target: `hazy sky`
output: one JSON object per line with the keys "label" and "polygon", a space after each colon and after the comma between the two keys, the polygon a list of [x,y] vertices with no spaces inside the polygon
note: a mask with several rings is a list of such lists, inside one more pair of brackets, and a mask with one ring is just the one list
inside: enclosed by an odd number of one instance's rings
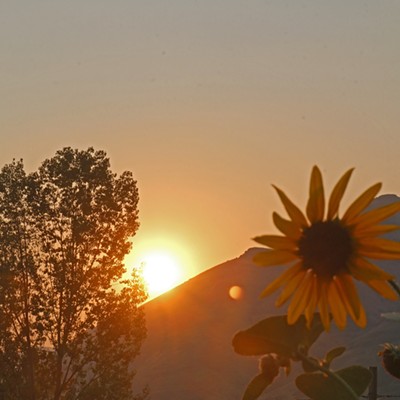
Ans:
{"label": "hazy sky", "polygon": [[269,184],[274,183],[286,190],[298,204],[304,208],[311,166],[317,164],[322,168],[329,189],[348,167],[356,167],[348,200],[375,181],[384,181],[384,193],[400,193],[399,167],[400,163],[400,1],[209,0],[67,0],[1,0],[0,5],[0,162],[2,166],[15,158],[23,158],[28,170],[36,169],[42,161],[64,146],[84,149],[90,146],[107,151],[115,172],[133,170],[139,186],[141,227],[134,241],[136,247],[168,241],[193,260],[191,274],[237,256],[253,245],[250,238],[273,230],[271,219],[272,210],[283,210]]}

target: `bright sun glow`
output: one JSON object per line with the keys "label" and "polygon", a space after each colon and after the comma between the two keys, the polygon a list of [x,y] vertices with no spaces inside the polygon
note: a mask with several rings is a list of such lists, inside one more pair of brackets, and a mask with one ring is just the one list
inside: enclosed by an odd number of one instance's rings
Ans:
{"label": "bright sun glow", "polygon": [[156,296],[171,289],[178,284],[182,277],[182,271],[177,260],[169,254],[162,252],[153,251],[143,256],[142,259],[143,276],[150,296]]}
{"label": "bright sun glow", "polygon": [[143,276],[149,296],[149,300],[165,292],[182,283],[196,274],[197,270],[194,265],[193,255],[190,250],[190,245],[186,243],[184,238],[178,237],[172,237],[171,234],[159,234],[153,233],[147,237],[143,234],[134,240],[132,250],[125,258],[124,262],[127,268],[126,277],[128,279],[133,268],[138,268],[142,270]]}

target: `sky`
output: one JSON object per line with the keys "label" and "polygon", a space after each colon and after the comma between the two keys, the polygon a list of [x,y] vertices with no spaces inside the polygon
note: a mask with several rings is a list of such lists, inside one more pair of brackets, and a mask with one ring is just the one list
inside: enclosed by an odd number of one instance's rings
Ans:
{"label": "sky", "polygon": [[28,171],[33,171],[46,159],[65,146],[82,149],[92,146],[107,152],[114,172],[132,171],[137,180],[140,197],[139,209],[141,226],[133,241],[132,263],[138,262],[134,257],[147,249],[168,248],[184,263],[186,278],[239,255],[254,244],[250,238],[261,234],[274,232],[271,215],[274,210],[284,211],[270,184],[279,185],[301,207],[305,207],[310,169],[317,163],[323,172],[328,191],[348,168],[356,167],[345,202],[378,180],[384,183],[382,193],[400,193],[399,169],[400,141],[400,2],[396,0],[369,1],[197,0],[79,0],[60,1],[2,0],[0,4],[0,166],[22,157]]}

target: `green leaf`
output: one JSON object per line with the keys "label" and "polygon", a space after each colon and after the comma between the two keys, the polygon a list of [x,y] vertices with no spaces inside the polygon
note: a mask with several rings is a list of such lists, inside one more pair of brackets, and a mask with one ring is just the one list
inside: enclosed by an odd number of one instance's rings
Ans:
{"label": "green leaf", "polygon": [[345,352],[346,348],[342,346],[341,347],[337,347],[333,349],[328,352],[325,358],[325,363],[328,368],[329,366],[334,359],[340,356]]}
{"label": "green leaf", "polygon": [[301,316],[295,324],[291,325],[288,324],[286,315],[282,316],[275,316],[264,319],[245,331],[238,332],[233,339],[233,346],[236,353],[243,355],[250,356],[274,353],[283,356],[295,358],[295,354],[300,346],[305,350],[306,352],[324,330],[319,315],[315,313],[311,329],[307,329],[305,317]]}
{"label": "green leaf", "polygon": [[259,374],[251,381],[247,387],[245,392],[242,398],[242,400],[253,400],[257,399],[268,386],[272,383],[273,379],[268,378],[265,374]]}
{"label": "green leaf", "polygon": [[[312,400],[352,400],[354,399],[345,387],[331,377],[319,372],[315,373],[307,373],[299,375],[296,379],[296,384],[300,391],[301,391]],[[369,370],[361,366],[351,366],[335,372],[337,373],[353,390],[359,397],[367,388],[371,379],[371,374]]]}

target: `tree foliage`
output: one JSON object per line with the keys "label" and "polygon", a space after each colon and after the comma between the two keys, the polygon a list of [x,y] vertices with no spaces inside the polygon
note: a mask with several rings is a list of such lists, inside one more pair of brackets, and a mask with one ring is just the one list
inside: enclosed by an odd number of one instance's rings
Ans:
{"label": "tree foliage", "polygon": [[131,247],[130,239],[138,228],[138,194],[136,182],[129,171],[118,176],[111,171],[106,153],[90,148],[84,152],[65,147],[53,157],[44,161],[35,173],[26,174],[22,161],[15,161],[3,167],[0,173],[0,381],[7,399],[51,400],[96,399],[141,399],[147,396],[145,392],[133,396],[132,381],[135,371],[130,367],[145,337],[144,315],[139,305],[146,298],[141,281],[135,274],[128,281],[121,282],[125,270],[123,260]]}

